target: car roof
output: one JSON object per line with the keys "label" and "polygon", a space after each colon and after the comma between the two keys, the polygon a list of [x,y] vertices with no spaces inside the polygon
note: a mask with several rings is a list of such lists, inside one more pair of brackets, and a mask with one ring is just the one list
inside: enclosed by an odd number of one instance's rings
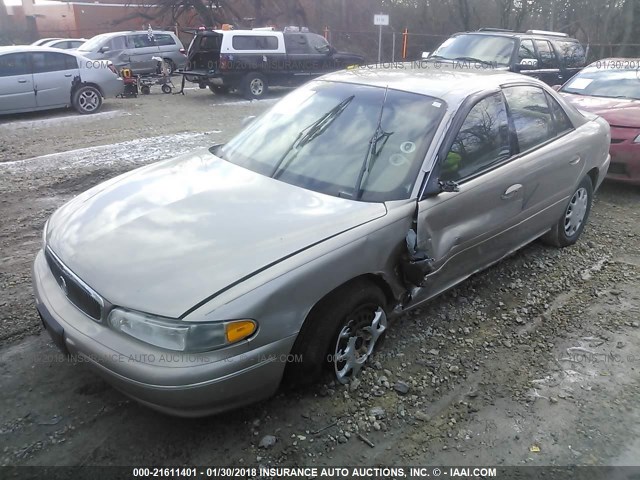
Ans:
{"label": "car roof", "polygon": [[439,68],[434,64],[419,62],[424,68],[419,68],[410,63],[401,64],[396,68],[376,68],[376,66],[363,66],[333,73],[321,77],[322,80],[368,85],[405,91],[435,97],[454,105],[462,101],[470,95],[487,90],[494,90],[505,84],[523,83],[539,86],[545,86],[541,81],[515,73],[508,72],[503,70],[475,70],[473,66],[469,68],[464,68],[439,64]]}
{"label": "car roof", "polygon": [[68,55],[81,56],[81,55],[74,51],[66,49],[62,49],[51,47],[44,46],[22,45],[16,45],[14,46],[0,46],[0,54],[14,53],[27,52],[38,52],[42,51],[47,52],[56,52],[68,54]]}
{"label": "car roof", "polygon": [[512,38],[518,38],[523,37],[530,38],[532,37],[575,42],[579,42],[578,40],[572,37],[566,36],[555,35],[551,33],[548,34],[536,32],[517,32],[498,29],[494,30],[477,31],[459,32],[452,36],[465,35],[497,36]]}

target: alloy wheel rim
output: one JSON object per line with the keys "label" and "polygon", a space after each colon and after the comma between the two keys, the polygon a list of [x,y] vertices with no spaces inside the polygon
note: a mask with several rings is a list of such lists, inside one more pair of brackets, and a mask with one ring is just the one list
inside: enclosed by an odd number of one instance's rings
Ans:
{"label": "alloy wheel rim", "polygon": [[261,79],[256,78],[251,81],[250,86],[251,93],[256,96],[258,96],[262,94],[264,89],[264,84]]}
{"label": "alloy wheel rim", "polygon": [[88,91],[82,92],[79,98],[79,103],[82,109],[86,111],[93,111],[98,107],[99,101],[97,94],[93,91]]}
{"label": "alloy wheel rim", "polygon": [[588,192],[584,187],[580,187],[574,194],[570,201],[565,214],[564,230],[567,237],[571,237],[574,236],[581,226],[584,220],[586,214],[588,203]]}
{"label": "alloy wheel rim", "polygon": [[358,374],[364,364],[371,355],[377,342],[387,327],[387,318],[383,308],[369,305],[360,307],[350,315],[347,324],[343,327],[338,336],[333,356],[334,371],[337,379],[341,384],[346,384]]}

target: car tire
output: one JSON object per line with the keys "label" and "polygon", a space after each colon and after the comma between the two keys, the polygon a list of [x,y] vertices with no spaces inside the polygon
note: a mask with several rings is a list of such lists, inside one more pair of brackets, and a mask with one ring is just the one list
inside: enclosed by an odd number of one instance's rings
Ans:
{"label": "car tire", "polygon": [[268,84],[266,78],[261,74],[253,71],[245,76],[242,82],[241,90],[245,98],[250,99],[259,99],[264,98],[268,90]]}
{"label": "car tire", "polygon": [[167,75],[171,75],[175,72],[176,68],[176,67],[174,63],[171,59],[166,58],[162,60],[164,64],[163,66],[165,69],[166,67]]}
{"label": "car tire", "polygon": [[553,246],[561,248],[575,244],[584,230],[591,209],[593,196],[593,185],[591,179],[586,175],[572,194],[563,214],[557,223],[542,238],[543,242]]}
{"label": "car tire", "polygon": [[314,382],[325,372],[332,372],[333,377],[337,382],[345,384],[357,375],[362,366],[372,354],[375,346],[380,342],[387,326],[386,309],[386,299],[383,291],[366,281],[359,280],[334,291],[318,303],[312,310],[305,321],[292,348],[291,360],[287,365],[284,378],[284,384],[291,387],[305,386]]}
{"label": "car tire", "polygon": [[210,91],[217,95],[225,95],[229,93],[230,91],[230,87],[223,85],[211,85],[210,83],[209,87]]}
{"label": "car tire", "polygon": [[75,90],[72,96],[72,106],[81,114],[92,114],[98,112],[100,109],[103,101],[101,93],[96,87],[89,85],[84,85]]}

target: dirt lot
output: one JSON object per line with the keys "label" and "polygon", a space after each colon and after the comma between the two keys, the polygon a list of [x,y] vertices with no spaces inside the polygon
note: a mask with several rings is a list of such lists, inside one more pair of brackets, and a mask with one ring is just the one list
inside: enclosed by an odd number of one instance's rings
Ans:
{"label": "dirt lot", "polygon": [[[207,91],[189,90],[184,97],[158,94],[136,99],[109,100],[103,113],[86,118],[64,111],[0,119],[0,413],[0,465],[391,465],[395,464],[460,465],[638,465],[640,457],[640,213],[640,189],[607,184],[598,193],[587,230],[578,245],[560,251],[536,243],[394,323],[375,360],[349,388],[326,383],[296,394],[281,393],[269,401],[218,417],[190,420],[167,417],[137,405],[107,385],[83,365],[71,363],[58,354],[36,316],[31,294],[30,266],[41,241],[41,230],[46,218],[69,198],[109,177],[193,147],[224,141],[238,129],[244,116],[257,114],[274,101],[247,102],[235,97],[216,97]],[[267,449],[258,445],[268,434],[277,440]]]}

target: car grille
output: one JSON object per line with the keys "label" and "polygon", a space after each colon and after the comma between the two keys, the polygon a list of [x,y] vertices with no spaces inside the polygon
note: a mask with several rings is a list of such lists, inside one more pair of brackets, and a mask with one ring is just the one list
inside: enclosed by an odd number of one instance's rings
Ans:
{"label": "car grille", "polygon": [[65,293],[70,302],[88,316],[97,321],[102,321],[103,306],[103,302],[100,296],[92,290],[57,259],[48,247],[45,251],[45,257],[49,267],[58,284]]}

